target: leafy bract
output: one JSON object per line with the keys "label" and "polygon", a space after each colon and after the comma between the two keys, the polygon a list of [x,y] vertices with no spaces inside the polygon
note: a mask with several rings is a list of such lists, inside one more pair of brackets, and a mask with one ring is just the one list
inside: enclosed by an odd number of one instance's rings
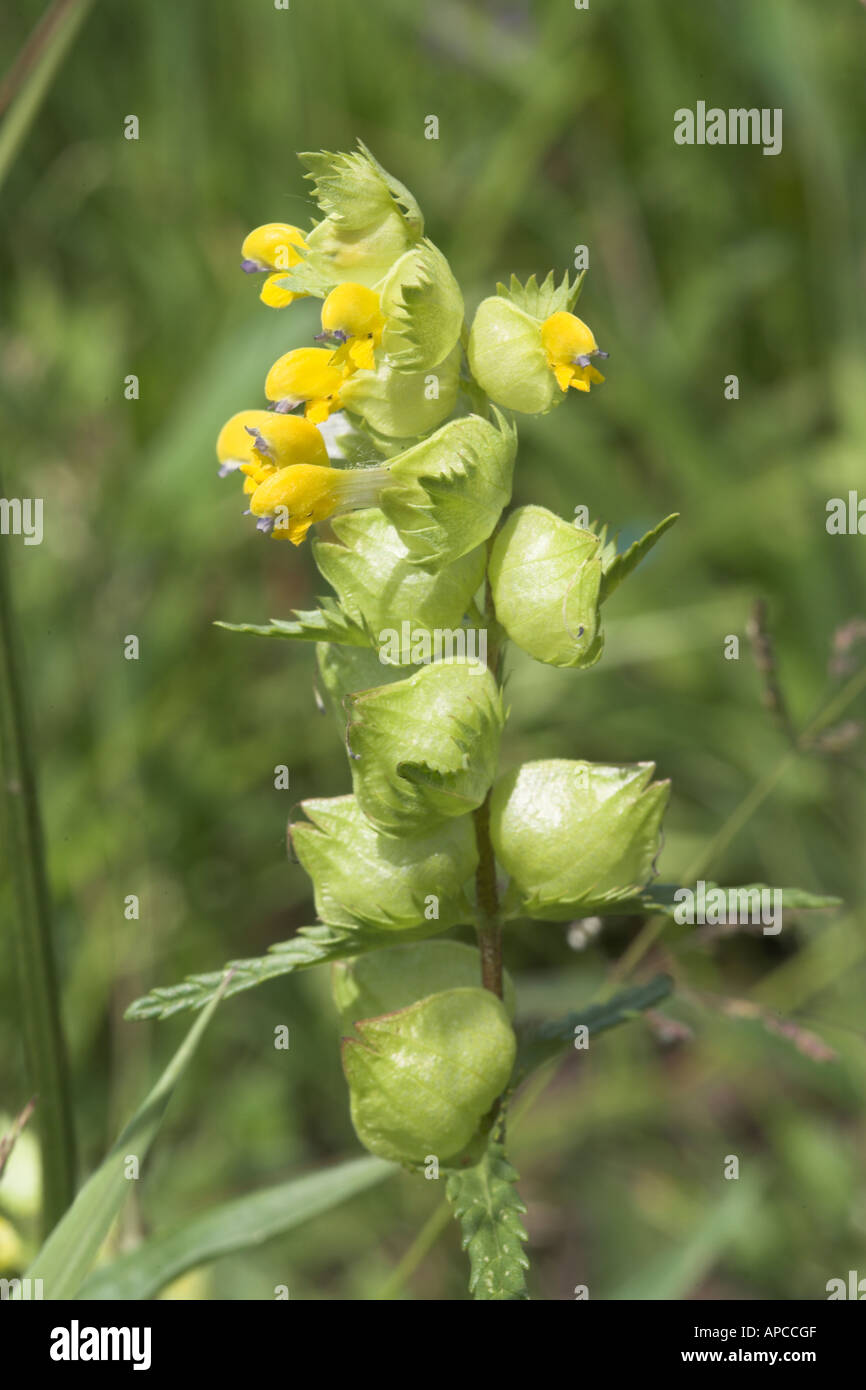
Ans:
{"label": "leafy bract", "polygon": [[524,1274],[530,1263],[521,1245],[528,1239],[520,1217],[527,1210],[516,1189],[517,1174],[507,1159],[501,1140],[493,1132],[479,1162],[450,1174],[445,1191],[461,1227],[463,1248],[467,1250],[470,1261],[470,1291],[476,1300],[495,1301],[520,1300],[528,1298]]}
{"label": "leafy bract", "polygon": [[320,642],[324,641],[353,646],[370,647],[371,637],[362,624],[358,622],[331,599],[324,597],[318,610],[296,611],[291,619],[272,619],[266,624],[231,623],[218,620],[214,626],[240,633],[293,640]]}
{"label": "leafy bract", "polygon": [[435,568],[466,555],[489,537],[511,495],[516,433],[499,414],[495,425],[475,414],[448,422],[428,438],[391,460],[390,477],[381,494],[380,507],[398,530],[414,562],[429,568]]}
{"label": "leafy bract", "polygon": [[367,227],[389,214],[400,214],[414,240],[423,233],[423,217],[416,200],[406,187],[383,168],[364,144],[358,140],[358,149],[350,152],[317,151],[300,153],[298,158],[309,172],[304,176],[314,184],[316,202],[323,213],[348,230],[359,230]]}
{"label": "leafy bract", "polygon": [[637,566],[645,557],[661,537],[674,523],[679,518],[679,513],[673,513],[668,516],[654,528],[634,543],[625,551],[615,556],[610,563],[605,563],[601,586],[601,602],[609,597],[619,585]]}
{"label": "leafy bract", "polygon": [[[476,988],[481,981],[481,958],[478,948],[450,940],[432,940],[414,944],[401,944],[364,957],[337,963],[332,967],[332,993],[346,1028],[351,1028],[357,1020],[395,1012],[427,996],[460,987]],[[503,979],[504,1004],[510,1019],[514,1015],[516,1003],[513,983],[505,971]]]}
{"label": "leafy bract", "polygon": [[369,929],[347,929],[319,925],[300,928],[295,936],[286,941],[274,944],[266,956],[232,961],[221,971],[195,974],[174,985],[155,988],[129,1006],[124,1017],[131,1020],[161,1019],[189,1009],[199,1009],[209,1004],[221,989],[227,970],[233,972],[223,992],[226,997],[301,969],[374,950],[393,942],[393,934]]}
{"label": "leafy bract", "polygon": [[482,1121],[507,1082],[517,1047],[503,1002],[485,988],[457,988],[434,994],[398,1011],[356,1023],[356,1036],[343,1041],[343,1066],[350,1088],[352,1120],[361,1142],[378,1156],[406,1163],[421,1163],[431,1154],[442,1162],[455,1157],[478,1135]]}
{"label": "leafy bract", "polygon": [[566,271],[560,284],[556,285],[554,272],[550,271],[540,286],[534,273],[523,285],[514,273],[507,288],[503,283],[497,283],[497,295],[510,302],[540,323],[558,312],[573,312],[582,289],[585,271],[572,280]]}
{"label": "leafy bract", "polygon": [[511,639],[535,659],[560,667],[589,667],[599,659],[603,646],[599,602],[602,573],[600,537],[590,531],[580,529],[541,507],[528,506],[516,510],[508,519],[493,546],[489,571],[496,614]]}
{"label": "leafy bract", "polygon": [[418,371],[433,368],[451,353],[458,340],[463,320],[463,301],[461,292],[445,256],[426,238],[409,250],[391,267],[380,288],[381,309],[387,320],[381,343],[389,364],[403,371]]}
{"label": "leafy bract", "polygon": [[431,934],[472,920],[473,909],[464,888],[476,870],[478,857],[472,821],[468,816],[448,821],[427,835],[397,839],[381,835],[365,817],[353,795],[312,800],[301,803],[308,820],[290,825],[291,842],[302,866],[313,881],[317,913],[324,923],[342,928],[369,927],[395,932],[421,927]]}
{"label": "leafy bract", "polygon": [[331,523],[336,541],[318,541],[314,548],[315,560],[322,574],[333,587],[349,620],[370,633],[376,647],[388,639],[384,634],[399,632],[402,638],[401,624],[407,622],[411,632],[458,628],[472,598],[484,578],[485,554],[481,546],[449,565],[431,573],[410,562],[408,549],[396,529],[377,508],[344,515]]}
{"label": "leafy bract", "polygon": [[481,805],[495,773],[499,740],[504,717],[501,697],[496,681],[485,665],[468,661],[438,661],[399,681],[345,696],[349,717],[348,738],[355,795],[365,816],[384,834],[402,836],[426,833],[448,819],[466,814]]}
{"label": "leafy bract", "polygon": [[496,782],[491,801],[491,836],[497,858],[511,878],[505,902],[507,914],[555,921],[586,915],[635,898],[652,877],[661,841],[661,821],[669,794],[668,782],[652,783],[653,763],[615,766],[557,759],[527,763]]}
{"label": "leafy bract", "polygon": [[657,975],[645,983],[628,987],[605,1001],[580,1007],[561,1018],[521,1029],[511,1087],[516,1088],[536,1069],[574,1046],[576,1028],[585,1027],[590,1039],[601,1032],[617,1026],[637,1016],[643,1011],[654,1007],[672,992],[674,982],[668,975]]}

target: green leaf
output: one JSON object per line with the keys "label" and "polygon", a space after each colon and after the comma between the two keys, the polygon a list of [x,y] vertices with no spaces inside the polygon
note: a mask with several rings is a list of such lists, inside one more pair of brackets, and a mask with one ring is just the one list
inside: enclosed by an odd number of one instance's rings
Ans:
{"label": "green leaf", "polygon": [[508,1081],[517,1045],[502,1001],[485,988],[454,988],[434,994],[396,1012],[356,1022],[356,1036],[342,1041],[343,1066],[350,1089],[352,1120],[361,1142],[379,1156],[405,1163],[423,1163],[432,1154],[442,1162],[459,1155],[478,1134],[484,1118]]}
{"label": "green leaf", "polygon": [[491,804],[491,836],[498,861],[512,877],[505,900],[506,915],[561,920],[586,915],[635,898],[652,876],[661,840],[661,821],[669,795],[669,782],[652,783],[653,763],[616,766],[558,759],[528,763],[499,779],[494,788]]}
{"label": "green leaf", "polygon": [[346,410],[359,416],[373,435],[401,440],[418,438],[437,428],[455,408],[459,389],[460,350],[459,342],[450,354],[434,368],[417,371],[399,370],[385,362],[375,371],[357,370],[347,379],[340,390],[341,402]]}
{"label": "green leaf", "polygon": [[527,1300],[525,1276],[529,1261],[522,1247],[527,1237],[520,1218],[526,1209],[516,1190],[517,1174],[506,1158],[503,1143],[492,1136],[480,1162],[471,1167],[452,1173],[447,1180],[446,1193],[461,1226],[463,1248],[468,1251],[470,1262],[470,1291],[476,1300]]}
{"label": "green leaf", "polygon": [[567,271],[558,287],[555,282],[554,272],[550,271],[540,287],[533,273],[524,286],[513,273],[508,287],[501,283],[497,283],[497,295],[510,302],[541,323],[558,311],[573,312],[581,292],[586,271],[582,271],[572,282]]}
{"label": "green leaf", "polygon": [[[227,997],[289,973],[376,949],[394,940],[387,933],[356,929],[349,931],[324,925],[300,928],[296,936],[284,942],[273,944],[266,956],[232,961],[226,968],[234,972],[224,992]],[[184,1010],[202,1008],[213,1000],[224,977],[224,971],[191,975],[176,985],[155,988],[128,1007],[124,1016],[131,1020],[164,1019]]]}
{"label": "green leaf", "polygon": [[464,815],[481,805],[495,773],[504,713],[499,689],[493,675],[481,663],[439,661],[400,681],[345,696],[349,717],[348,740],[355,795],[364,814],[385,835],[403,836],[426,833],[450,818]]}
{"label": "green leaf", "polygon": [[[455,988],[476,988],[481,979],[481,955],[476,947],[450,940],[432,940],[417,944],[397,945],[351,961],[336,962],[332,968],[331,979],[333,997],[342,1018],[343,1027],[350,1030],[357,1020],[389,1014],[409,1006],[424,997]],[[508,972],[503,973],[503,1001],[509,1018],[513,1018],[516,1007],[515,989]]]}
{"label": "green leaf", "polygon": [[432,573],[410,562],[408,550],[396,529],[377,508],[341,516],[331,523],[336,541],[317,541],[313,555],[322,574],[337,592],[341,608],[349,620],[371,634],[375,646],[412,645],[393,641],[402,637],[402,624],[407,622],[412,634],[457,629],[484,577],[485,551],[480,546],[452,564]]}
{"label": "green leaf", "polygon": [[136,1302],[153,1298],[163,1287],[189,1270],[224,1256],[255,1248],[363,1192],[398,1171],[394,1166],[374,1157],[359,1157],[223,1204],[191,1220],[147,1239],[140,1247],[91,1274],[77,1295],[83,1300],[116,1300]]}
{"label": "green leaf", "polygon": [[427,835],[397,839],[379,834],[363,814],[354,796],[308,800],[300,803],[308,821],[290,825],[291,842],[301,864],[314,883],[316,910],[323,922],[342,928],[369,927],[394,933],[417,927],[431,934],[472,920],[474,913],[464,887],[474,874],[479,859],[471,817],[454,819]]}
{"label": "green leaf", "polygon": [[602,578],[599,536],[570,524],[543,507],[527,506],[516,510],[508,519],[493,546],[489,570],[496,614],[509,636],[519,647],[537,660],[559,667],[582,668],[591,666],[600,659],[604,643],[599,610],[599,595]]}
{"label": "green leaf", "polygon": [[590,1038],[637,1016],[641,1011],[654,1007],[673,991],[673,981],[668,975],[657,975],[646,983],[625,989],[602,1003],[586,1005],[557,1020],[543,1022],[532,1029],[521,1029],[518,1041],[518,1050],[510,1087],[515,1089],[535,1070],[574,1045],[576,1027],[586,1027]]}
{"label": "green leaf", "polygon": [[54,1300],[74,1298],[104,1239],[130,1191],[127,1169],[130,1156],[134,1156],[141,1165],[155,1137],[175,1088],[191,1060],[218,1002],[227,991],[230,982],[224,973],[214,991],[208,1008],[192,1027],[160,1078],[123,1131],[99,1167],[86,1182],[37,1255],[25,1277],[42,1280],[44,1298]]}
{"label": "green leaf", "polygon": [[426,238],[407,252],[392,266],[380,289],[381,309],[387,320],[381,343],[389,364],[403,371],[419,371],[433,368],[451,353],[459,339],[464,313],[462,294],[445,256]]}
{"label": "green leaf", "polygon": [[645,557],[661,537],[675,522],[679,517],[679,512],[669,515],[653,529],[631,545],[625,552],[616,556],[605,568],[601,586],[601,602],[610,596],[624,579],[630,574]]}
{"label": "green leaf", "polygon": [[449,563],[469,553],[489,537],[510,498],[517,434],[498,413],[496,426],[476,415],[451,420],[430,437],[398,456],[390,463],[390,480],[382,490],[380,504],[388,519],[396,526],[415,563],[431,568]]}
{"label": "green leaf", "polygon": [[214,625],[226,630],[254,635],[295,640],[319,642],[326,641],[341,644],[369,647],[371,642],[370,634],[330,598],[326,597],[320,600],[321,608],[308,611],[295,611],[292,619],[272,619],[266,624],[260,625],[219,621]]}

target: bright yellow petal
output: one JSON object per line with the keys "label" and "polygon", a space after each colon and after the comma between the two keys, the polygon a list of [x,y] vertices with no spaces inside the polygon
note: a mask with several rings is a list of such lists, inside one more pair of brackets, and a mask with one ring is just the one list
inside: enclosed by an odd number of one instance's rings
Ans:
{"label": "bright yellow petal", "polygon": [[349,357],[357,368],[371,371],[375,369],[374,343],[372,335],[361,340],[354,342],[349,349]]}
{"label": "bright yellow petal", "polygon": [[309,348],[300,348],[285,354],[271,368],[266,379],[265,392],[269,400],[276,401],[287,399],[302,401],[329,397],[336,394],[344,378],[343,372],[333,366],[331,360],[333,355],[329,349]]}
{"label": "bright yellow petal", "polygon": [[562,364],[553,366],[554,374],[561,390],[565,392],[572,383],[572,378],[574,374],[573,366]]}
{"label": "bright yellow petal", "polygon": [[269,223],[258,227],[248,234],[243,243],[241,255],[243,259],[258,262],[264,267],[273,271],[289,269],[301,260],[300,250],[307,249],[302,231],[293,225],[280,223]]}
{"label": "bright yellow petal", "polygon": [[276,272],[269,275],[263,284],[260,294],[261,301],[269,307],[278,308],[288,307],[296,298],[300,297],[296,293],[281,286],[280,281],[285,272]]}

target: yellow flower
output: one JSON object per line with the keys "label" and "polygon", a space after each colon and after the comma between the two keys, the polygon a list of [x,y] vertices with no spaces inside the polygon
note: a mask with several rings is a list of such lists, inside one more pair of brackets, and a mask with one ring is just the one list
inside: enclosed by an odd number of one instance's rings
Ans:
{"label": "yellow flower", "polygon": [[315,425],[302,417],[258,409],[242,411],[233,416],[222,428],[216,445],[221,477],[238,469],[246,475],[244,491],[248,493],[280,468],[302,462],[327,465],[328,457],[325,442]]}
{"label": "yellow flower", "polygon": [[604,382],[604,377],[590,362],[591,356],[605,357],[609,354],[600,351],[592,332],[584,322],[568,312],[560,311],[547,318],[541,326],[542,343],[547,356],[548,363],[555,376],[560,389],[564,392],[570,387],[586,392],[590,391],[590,384]]}
{"label": "yellow flower", "polygon": [[389,475],[386,466],[361,469],[341,469],[301,463],[279,469],[257,487],[250,500],[250,512],[258,518],[258,528],[298,545],[304,540],[311,525],[338,513],[376,505],[381,489]]}
{"label": "yellow flower", "polygon": [[260,294],[261,300],[270,307],[280,308],[288,306],[297,298],[306,297],[284,288],[278,283],[287,270],[300,263],[301,259],[300,251],[307,249],[303,234],[298,228],[289,224],[274,223],[263,225],[253,230],[246,238],[242,247],[242,268],[248,273],[270,271]]}
{"label": "yellow flower", "polygon": [[353,368],[375,370],[374,350],[380,342],[385,324],[378,294],[371,289],[357,283],[347,281],[335,287],[325,299],[321,313],[322,333],[320,337],[337,343],[337,349],[332,358],[334,365],[345,363]]}
{"label": "yellow flower", "polygon": [[299,348],[286,353],[273,364],[266,378],[265,391],[267,398],[275,403],[278,411],[287,412],[304,402],[306,419],[315,424],[324,421],[334,411],[340,409],[339,392],[347,373],[345,369],[334,365],[332,361],[333,354],[330,350],[319,348]]}

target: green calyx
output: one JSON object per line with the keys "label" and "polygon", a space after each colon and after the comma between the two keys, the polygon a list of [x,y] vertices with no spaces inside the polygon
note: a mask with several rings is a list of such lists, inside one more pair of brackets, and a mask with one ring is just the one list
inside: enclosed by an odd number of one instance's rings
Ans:
{"label": "green calyx", "polygon": [[497,859],[511,878],[505,901],[507,916],[559,921],[604,910],[612,904],[634,899],[652,878],[661,843],[661,823],[669,795],[669,782],[653,782],[653,763],[617,766],[554,759],[527,763],[496,781],[491,800],[491,837]]}
{"label": "green calyx", "polygon": [[457,987],[435,993],[394,1012],[356,1022],[355,1035],[342,1041],[343,1068],[349,1085],[352,1121],[362,1143],[374,1154],[403,1164],[420,1164],[434,1158],[443,1164],[453,1160],[484,1132],[485,1119],[509,1080],[516,1052],[516,1040],[503,1002],[489,991],[478,987]]}
{"label": "green calyx", "polygon": [[541,507],[526,506],[511,514],[493,545],[489,573],[497,617],[511,639],[535,659],[558,667],[587,668],[599,660],[604,646],[599,607],[603,575],[600,537],[592,532],[575,527]]}
{"label": "green calyx", "polygon": [[476,661],[436,661],[403,680],[346,695],[344,703],[349,719],[347,734],[355,796],[362,811],[376,829],[385,835],[404,836],[428,832],[451,818],[464,815],[480,806],[495,775],[504,712],[498,684],[487,668]]}

